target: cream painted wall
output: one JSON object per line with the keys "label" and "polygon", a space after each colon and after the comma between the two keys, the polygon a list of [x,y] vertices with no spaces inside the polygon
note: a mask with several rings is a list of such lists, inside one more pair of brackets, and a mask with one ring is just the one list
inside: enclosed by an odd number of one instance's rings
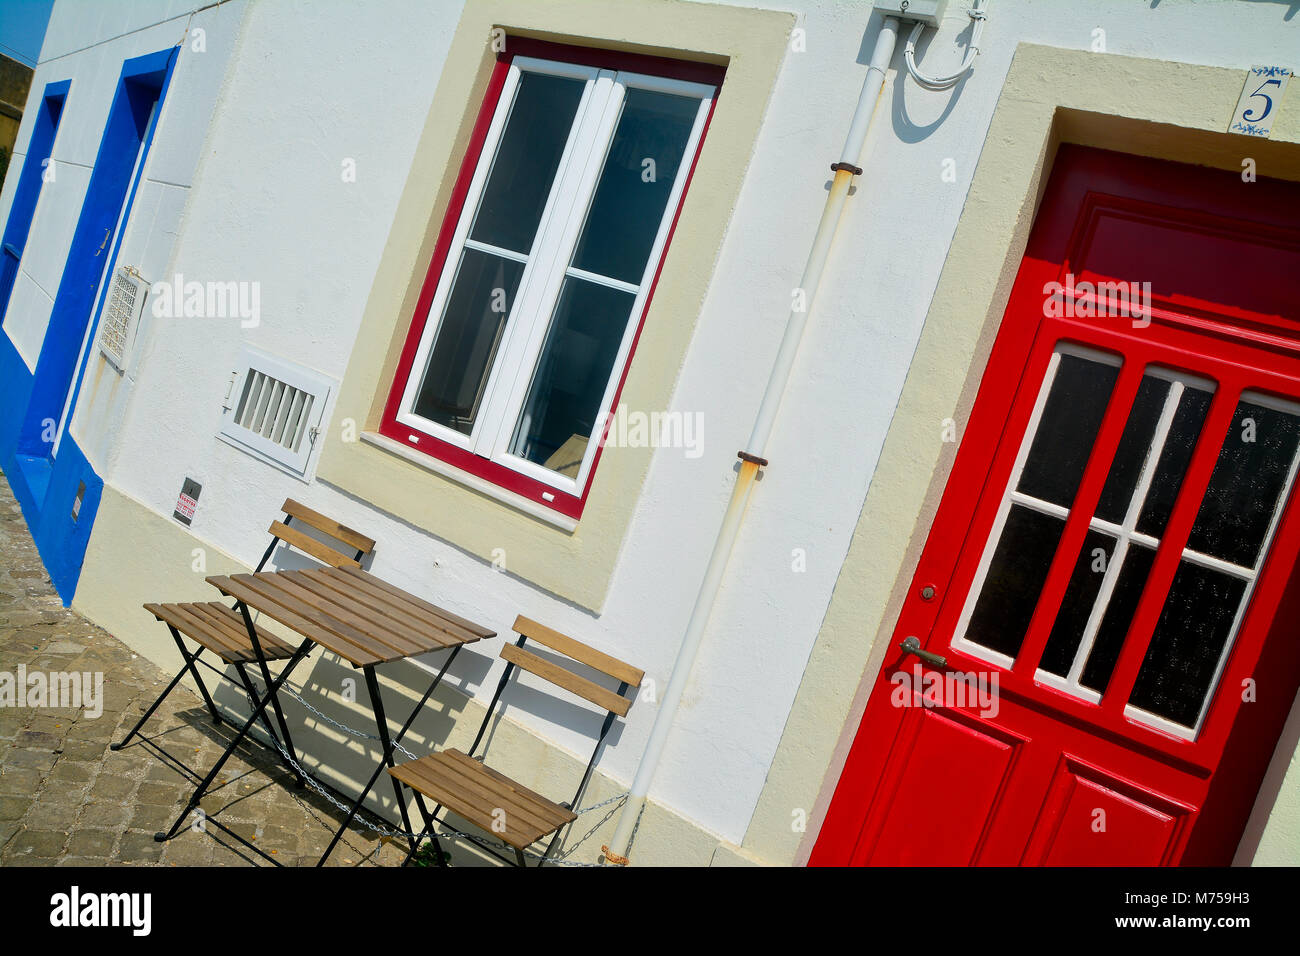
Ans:
{"label": "cream painted wall", "polygon": [[[724,209],[725,231],[684,352],[659,355],[672,409],[704,413],[704,455],[694,460],[671,448],[651,455],[597,614],[506,566],[505,570],[321,480],[305,485],[216,440],[221,403],[239,344],[252,344],[343,379],[397,219],[404,187],[428,157],[417,149],[461,14],[461,3],[373,2],[360,18],[341,0],[248,5],[220,88],[186,140],[202,142],[202,156],[175,236],[142,235],[143,248],[166,249],[162,273],[262,283],[262,325],[242,331],[234,320],[155,320],[145,329],[133,381],[87,384],[76,427],[81,442],[102,450],[119,522],[151,520],[173,529],[170,544],[119,560],[106,522],[96,528],[75,606],[152,655],[159,653],[158,627],[111,588],[126,567],[133,601],[150,583],[188,580],[194,546],[251,566],[264,545],[266,524],[289,494],[378,539],[374,571],[504,633],[520,611],[644,668],[663,687],[762,390],[861,82],[875,25],[862,3],[833,0],[788,2],[807,48],[785,53],[740,190]],[[1295,39],[1283,4],[993,0],[981,55],[972,77],[951,93],[928,93],[891,72],[850,204],[769,450],[772,463],[759,485],[651,794],[663,817],[643,823],[640,846],[689,846],[688,859],[706,863],[719,840],[742,844],[768,780],[791,752],[833,750],[847,707],[842,696],[809,723],[789,723],[801,683],[841,574],[1015,49],[1023,42],[1087,51],[1102,28],[1109,52],[1236,69],[1295,57]],[[813,661],[851,695],[901,559],[878,538],[860,536],[852,572],[879,588],[863,625],[841,624],[852,664],[819,654]],[[580,752],[585,729],[573,712],[535,694],[513,715],[519,726],[570,753]],[[655,713],[649,702],[638,704],[600,765],[612,789],[630,780]],[[940,70],[960,59],[966,20],[956,3],[941,32],[921,43],[926,69]],[[453,684],[482,700],[498,674],[494,642],[455,668]],[[187,532],[168,517],[185,476],[204,483],[196,521]],[[89,22],[59,9],[46,45],[77,50]],[[729,9],[763,4],[649,0],[667,23],[697,6],[723,18]],[[576,26],[598,41],[601,4],[568,1]],[[970,362],[956,342],[923,371],[940,379]],[[773,839],[756,858],[790,863],[796,851],[789,840]],[[12,332],[31,359],[39,321]],[[907,504],[885,534],[906,535],[916,509]],[[788,805],[767,804],[762,825],[776,827]],[[52,220],[41,243],[67,249]],[[345,159],[356,159],[357,182],[341,181]],[[905,436],[897,455],[927,459]],[[954,164],[956,182],[942,179],[946,159]]]}

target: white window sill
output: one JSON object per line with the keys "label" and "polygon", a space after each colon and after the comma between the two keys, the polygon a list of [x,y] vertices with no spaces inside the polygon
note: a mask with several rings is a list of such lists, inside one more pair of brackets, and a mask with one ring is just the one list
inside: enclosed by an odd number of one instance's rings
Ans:
{"label": "white window sill", "polygon": [[416,465],[498,501],[569,533],[575,531],[578,523],[576,519],[566,516],[484,479],[433,457],[410,448],[397,441],[377,433],[361,432],[362,441],[400,457]]}

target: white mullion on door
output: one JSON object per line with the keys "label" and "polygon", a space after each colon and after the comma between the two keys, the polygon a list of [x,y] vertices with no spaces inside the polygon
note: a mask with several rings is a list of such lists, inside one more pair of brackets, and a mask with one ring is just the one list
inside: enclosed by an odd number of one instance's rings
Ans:
{"label": "white mullion on door", "polygon": [[[506,348],[514,335],[525,293],[537,270],[537,255],[548,221],[556,210],[557,186],[577,144],[576,133],[591,100],[593,80],[600,72],[592,67],[518,56],[512,62],[458,221],[438,285],[428,313],[423,335],[412,364],[396,419],[400,423],[425,432],[474,452],[483,434],[484,408],[478,415],[469,435],[415,415],[414,406],[442,321],[442,315],[459,269],[459,264],[464,248],[485,250],[525,264],[518,289],[506,317],[501,344],[485,385],[484,394],[490,399],[494,378],[499,374]],[[572,77],[587,80],[557,171],[556,180],[550,192],[529,255],[523,256],[470,240],[469,235],[506,126],[512,112],[522,75],[525,71]]]}
{"label": "white mullion on door", "polygon": [[1182,381],[1174,381],[1170,385],[1154,435],[1132,496],[1097,596],[1082,635],[1066,680],[1074,692],[1100,698],[1096,692],[1081,685],[1080,678],[1093,646],[1103,616],[1108,607],[1129,550],[1136,525],[1145,503],[1157,466],[1166,444],[1173,420],[1184,393]]}
{"label": "white mullion on door", "polygon": [[[614,71],[602,70],[596,80],[590,109],[578,126],[579,144],[586,143],[585,150],[579,148],[568,170],[562,187],[569,216],[557,217],[548,235],[546,269],[539,269],[539,286],[528,308],[533,320],[526,329],[521,328],[509,366],[511,374],[493,394],[494,429],[484,433],[492,439],[485,442],[481,453],[495,461],[511,457],[510,466],[518,468],[520,461],[506,454],[550,325],[566,275],[566,270],[586,218],[622,106],[623,90],[616,84]],[[573,490],[573,480],[543,469],[531,475],[567,490]],[[571,210],[583,210],[581,215],[573,215]]]}

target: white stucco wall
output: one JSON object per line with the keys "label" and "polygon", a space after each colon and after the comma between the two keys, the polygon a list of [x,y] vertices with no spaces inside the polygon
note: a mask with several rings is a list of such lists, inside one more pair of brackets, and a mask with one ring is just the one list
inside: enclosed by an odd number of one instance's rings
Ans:
{"label": "white stucco wall", "polygon": [[[730,488],[735,452],[745,443],[771,363],[865,70],[866,3],[795,1],[807,51],[788,53],[673,400],[673,409],[704,414],[704,455],[693,460],[672,449],[656,452],[601,615],[587,613],[319,482],[309,487],[216,439],[222,401],[240,343],[253,345],[341,378],[461,4],[372,1],[361,15],[344,0],[251,3],[236,42],[224,7],[213,11],[209,43],[233,55],[229,70],[175,78],[148,175],[158,187],[138,200],[127,248],[159,276],[260,282],[262,323],[246,330],[234,319],[149,320],[142,330],[132,385],[89,375],[74,428],[108,483],[162,515],[170,515],[183,477],[203,482],[194,536],[251,564],[264,546],[266,523],[289,494],[377,538],[375,572],[507,634],[516,612],[526,614],[641,666],[663,688]],[[1239,68],[1300,60],[1300,35],[1279,3],[1106,0],[994,0],[974,75],[952,92],[928,93],[890,73],[857,183],[768,452],[772,463],[759,485],[652,792],[653,798],[733,843],[744,835],[849,542],[1013,52],[1020,41],[1089,50],[1100,27],[1109,52]],[[82,126],[100,130],[107,103],[76,95],[83,85],[107,86],[125,57],[160,48],[180,35],[171,22],[41,65],[32,90],[62,75],[58,63],[78,64],[55,155],[68,163],[70,184],[95,153]],[[43,194],[30,244],[48,250],[30,266],[31,281],[52,293],[79,201]],[[630,780],[654,717],[654,707],[637,705],[601,762],[605,773]],[[59,0],[42,58],[94,42],[84,6]],[[955,2],[938,38],[922,41],[925,68],[939,73],[959,60],[968,19]],[[584,727],[570,726],[570,710],[539,707],[512,715],[570,750],[581,751]],[[498,674],[495,641],[461,657],[453,680],[487,698]],[[182,188],[162,185],[167,150],[190,150],[202,139],[203,153],[178,227]],[[32,363],[44,328],[38,288],[23,292],[22,320],[6,328]],[[224,76],[216,103],[181,117],[174,95],[210,104]],[[343,182],[341,165],[355,158],[357,182]],[[795,548],[807,551],[807,571],[792,571]],[[178,154],[174,182],[190,183]],[[178,4],[139,3],[139,9],[178,9]],[[951,158],[957,181],[941,178]]]}
{"label": "white stucco wall", "polygon": [[[191,43],[183,44],[124,238],[119,262],[135,264],[146,274],[162,271],[170,254],[208,120],[211,115],[245,4],[238,0],[190,15],[199,4],[186,0],[125,0],[111,5],[88,0],[61,0],[53,9],[25,113],[32,116],[48,83],[71,79],[53,150],[54,179],[43,184],[3,327],[30,368],[35,367],[104,128],[124,60],[171,48],[181,42],[188,29],[203,31],[204,52],[195,52]],[[0,217],[7,217],[33,124],[23,122],[0,204]],[[86,449],[95,462],[95,449]]]}

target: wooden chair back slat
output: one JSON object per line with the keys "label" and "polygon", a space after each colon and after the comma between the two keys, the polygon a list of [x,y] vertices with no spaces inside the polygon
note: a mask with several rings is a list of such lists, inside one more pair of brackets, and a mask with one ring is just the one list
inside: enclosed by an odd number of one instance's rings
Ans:
{"label": "wooden chair back slat", "polygon": [[634,689],[639,687],[644,677],[644,671],[616,659],[524,616],[519,614],[513,626],[515,632],[607,675],[627,684]]}
{"label": "wooden chair back slat", "polygon": [[513,644],[505,644],[499,656],[508,662],[556,685],[606,710],[625,717],[632,701],[566,669]]}
{"label": "wooden chair back slat", "polygon": [[268,530],[275,538],[330,566],[339,567],[360,567],[359,563],[351,556],[343,553],[316,539],[277,520],[272,522]]}
{"label": "wooden chair back slat", "polygon": [[282,511],[297,521],[307,525],[365,554],[372,552],[376,544],[374,540],[290,498],[285,500]]}

